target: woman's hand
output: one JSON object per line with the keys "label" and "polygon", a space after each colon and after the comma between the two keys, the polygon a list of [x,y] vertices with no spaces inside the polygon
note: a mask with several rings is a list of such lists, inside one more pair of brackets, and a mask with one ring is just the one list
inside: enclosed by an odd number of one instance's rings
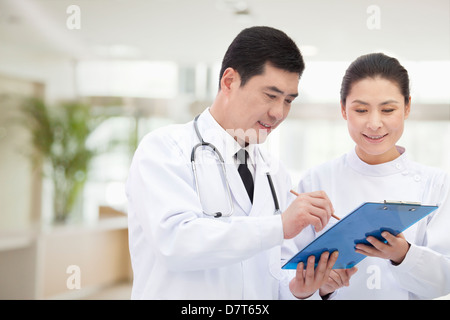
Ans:
{"label": "woman's hand", "polygon": [[406,240],[403,234],[401,233],[395,236],[385,230],[381,235],[386,239],[387,243],[380,241],[374,237],[370,236],[365,239],[373,246],[361,244],[357,244],[355,247],[357,253],[363,254],[367,256],[373,257],[377,257],[385,259],[389,259],[395,264],[400,264],[404,259],[409,249],[410,245]]}

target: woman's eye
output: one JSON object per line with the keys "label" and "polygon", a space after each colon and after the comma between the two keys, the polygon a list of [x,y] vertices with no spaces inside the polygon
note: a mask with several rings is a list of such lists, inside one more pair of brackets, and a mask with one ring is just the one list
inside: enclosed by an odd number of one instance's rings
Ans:
{"label": "woman's eye", "polygon": [[356,109],[355,112],[360,113],[364,113],[368,111],[364,109],[363,109]]}
{"label": "woman's eye", "polygon": [[383,109],[382,111],[385,113],[391,113],[396,109],[391,108],[389,109]]}

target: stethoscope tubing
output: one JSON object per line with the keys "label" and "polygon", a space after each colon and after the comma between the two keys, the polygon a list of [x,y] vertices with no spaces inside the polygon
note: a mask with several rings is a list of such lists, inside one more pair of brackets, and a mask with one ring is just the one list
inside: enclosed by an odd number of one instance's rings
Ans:
{"label": "stethoscope tubing", "polygon": [[[195,164],[195,153],[198,148],[203,146],[211,148],[218,157],[220,161],[225,177],[224,177],[226,182],[228,195],[230,200],[231,208],[231,212],[225,215],[221,212],[217,212],[213,214],[216,218],[224,216],[231,216],[234,210],[233,203],[231,200],[231,195],[225,168],[224,160],[221,154],[213,144],[204,141],[200,133],[197,125],[200,114],[194,118],[193,125],[197,136],[200,142],[194,146],[191,152],[191,161],[192,167],[194,174],[194,178],[197,191],[200,198],[200,192],[198,184],[197,174]],[[274,186],[270,173],[266,171],[266,174],[273,199],[275,208],[275,213],[277,214],[281,213],[279,205],[278,200]],[[212,215],[205,212],[206,215]]]}

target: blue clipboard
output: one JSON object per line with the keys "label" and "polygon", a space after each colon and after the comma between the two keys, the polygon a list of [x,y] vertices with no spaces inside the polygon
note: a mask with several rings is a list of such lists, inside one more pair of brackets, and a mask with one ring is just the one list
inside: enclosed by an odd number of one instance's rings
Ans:
{"label": "blue clipboard", "polygon": [[387,231],[395,235],[402,232],[417,222],[437,209],[438,206],[423,205],[416,203],[386,201],[383,203],[368,202],[363,204],[348,215],[342,219],[300,251],[285,264],[281,269],[296,269],[298,262],[304,262],[306,266],[307,258],[313,254],[316,258],[316,266],[321,254],[325,251],[333,252],[337,250],[339,255],[333,269],[343,269],[350,268],[354,266],[367,256],[355,252],[355,245],[359,243],[370,245],[367,241],[365,237],[373,236],[381,241],[386,242],[381,235],[382,231]]}

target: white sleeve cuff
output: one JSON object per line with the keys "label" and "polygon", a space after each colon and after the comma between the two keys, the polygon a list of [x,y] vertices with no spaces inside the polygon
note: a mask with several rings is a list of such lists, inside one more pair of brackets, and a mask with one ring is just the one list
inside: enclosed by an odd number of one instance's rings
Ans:
{"label": "white sleeve cuff", "polygon": [[400,272],[404,273],[409,272],[420,260],[421,255],[422,257],[422,251],[419,247],[414,244],[411,244],[409,249],[404,259],[399,265],[395,265],[391,264],[391,266],[395,271],[396,272]]}

